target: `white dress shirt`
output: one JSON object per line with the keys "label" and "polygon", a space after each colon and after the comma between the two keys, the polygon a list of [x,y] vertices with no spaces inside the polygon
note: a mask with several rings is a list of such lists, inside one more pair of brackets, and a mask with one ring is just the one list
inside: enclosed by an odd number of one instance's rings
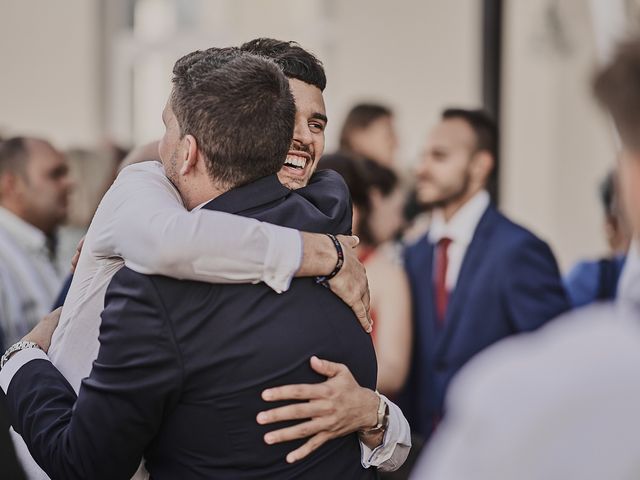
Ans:
{"label": "white dress shirt", "polygon": [[[298,231],[224,213],[199,209],[187,213],[176,189],[166,177],[159,162],[144,162],[124,168],[102,200],[90,225],[58,327],[54,333],[48,357],[78,392],[81,380],[89,375],[99,348],[100,315],[104,307],[104,295],[113,275],[124,265],[140,273],[153,274],[217,283],[246,283],[263,281],[279,292],[288,289],[291,279],[300,266],[302,247]],[[398,407],[390,403],[390,421],[396,424],[397,437],[389,435],[389,440],[372,452],[363,452],[363,465],[379,465],[386,462],[390,465],[403,456],[402,446],[396,453],[395,445],[406,445],[408,424]],[[19,352],[0,373],[0,384],[5,392],[13,375],[22,365],[38,356],[38,352]],[[33,462],[21,437],[14,433],[18,453],[30,479],[47,479],[46,474]],[[135,478],[146,478],[146,473],[140,470]]]}
{"label": "white dress shirt", "polygon": [[50,310],[63,282],[63,277],[50,257],[45,234],[39,229],[23,220],[5,208],[0,207],[0,325],[5,335],[6,346],[13,344],[32,329]]}
{"label": "white dress shirt", "polygon": [[[640,283],[629,282],[621,292],[625,295],[613,304],[592,305],[574,311],[552,322],[538,331],[507,339],[482,352],[467,365],[453,381],[447,400],[447,415],[417,466],[412,479],[457,480],[472,478],[479,480],[564,480],[568,479],[595,480],[607,479],[628,480],[640,478],[640,384],[638,372],[640,367]],[[639,257],[631,254],[625,267],[629,269],[627,279],[636,278],[640,268]]]}
{"label": "white dress shirt", "polygon": [[473,238],[476,229],[482,217],[490,203],[490,196],[486,191],[482,190],[475,195],[457,211],[450,220],[446,222],[442,211],[438,209],[433,212],[432,221],[428,235],[430,242],[436,245],[442,238],[448,238],[452,241],[447,251],[448,257],[448,263],[445,284],[448,291],[453,291],[456,285],[459,274],[467,249]]}
{"label": "white dress shirt", "polygon": [[387,472],[394,471],[404,464],[409,454],[412,445],[410,427],[408,422],[400,408],[383,395],[379,394],[385,399],[389,408],[389,417],[388,426],[381,445],[372,450],[367,447],[364,443],[360,442],[361,450],[361,463],[364,468],[368,468],[372,466],[377,466],[380,471]]}

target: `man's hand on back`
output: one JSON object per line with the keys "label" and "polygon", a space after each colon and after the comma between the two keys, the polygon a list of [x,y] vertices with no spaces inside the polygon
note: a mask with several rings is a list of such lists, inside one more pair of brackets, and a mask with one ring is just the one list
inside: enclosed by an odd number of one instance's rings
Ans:
{"label": "man's hand on back", "polygon": [[314,356],[311,360],[311,366],[316,372],[328,377],[327,381],[317,384],[303,384],[282,386],[265,390],[261,396],[267,401],[299,400],[304,403],[297,403],[259,413],[256,420],[261,424],[269,424],[291,420],[305,420],[296,425],[267,433],[264,441],[270,445],[302,438],[310,438],[305,444],[287,455],[287,462],[292,463],[305,457],[330,440],[361,430],[371,428],[377,421],[378,396],[371,390],[360,386],[345,365],[319,359]]}
{"label": "man's hand on back", "polygon": [[[354,249],[360,241],[357,236],[338,235],[337,237],[343,247],[344,263],[340,271],[333,279],[329,280],[329,285],[332,291],[353,310],[365,331],[370,333],[372,329],[372,322],[369,312],[370,303],[369,288],[365,268],[358,259]],[[326,235],[302,232],[303,246],[303,257],[301,267],[295,275],[299,277],[328,275],[336,265],[337,259],[337,254],[333,243]]]}

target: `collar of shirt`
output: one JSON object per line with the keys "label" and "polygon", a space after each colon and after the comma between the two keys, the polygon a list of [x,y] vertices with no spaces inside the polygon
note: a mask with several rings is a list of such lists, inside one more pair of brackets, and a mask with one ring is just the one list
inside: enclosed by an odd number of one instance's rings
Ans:
{"label": "collar of shirt", "polygon": [[4,228],[9,234],[17,240],[20,245],[31,251],[48,254],[47,239],[46,235],[38,228],[26,222],[5,208],[0,207],[0,227]]}
{"label": "collar of shirt", "polygon": [[429,239],[433,244],[437,244],[442,238],[450,238],[453,243],[460,245],[468,245],[471,241],[478,224],[490,202],[490,196],[484,189],[475,195],[464,205],[454,215],[448,222],[445,221],[443,213],[440,209],[434,211],[432,219],[432,223],[429,232]]}
{"label": "collar of shirt", "polygon": [[191,212],[195,212],[200,210],[206,205],[214,199],[212,198],[211,198],[193,208],[191,211]]}
{"label": "collar of shirt", "polygon": [[448,250],[448,264],[445,281],[446,287],[449,291],[453,291],[457,283],[458,278],[467,249],[472,240],[475,231],[490,202],[489,194],[485,191],[481,191],[470,199],[449,221],[445,222],[442,211],[434,211],[432,226],[429,233],[429,240],[435,244],[442,238],[450,238],[452,242]]}

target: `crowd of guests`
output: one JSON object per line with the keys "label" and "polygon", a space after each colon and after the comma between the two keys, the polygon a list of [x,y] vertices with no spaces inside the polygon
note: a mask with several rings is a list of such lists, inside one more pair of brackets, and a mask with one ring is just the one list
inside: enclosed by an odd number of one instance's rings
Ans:
{"label": "crowd of guests", "polygon": [[[624,44],[611,64],[597,76],[596,96],[612,115],[622,135],[624,150],[618,167],[608,174],[601,188],[606,235],[611,251],[600,260],[580,262],[563,279],[550,246],[534,234],[501,214],[488,193],[498,155],[498,126],[484,110],[447,107],[427,134],[421,158],[412,175],[405,175],[396,156],[398,145],[392,109],[373,103],[356,104],[345,117],[337,152],[324,155],[324,70],[313,76],[288,71],[287,56],[296,45],[275,43],[270,55],[284,70],[296,103],[293,138],[278,180],[324,213],[321,233],[354,234],[360,239],[347,263],[357,260],[366,268],[370,292],[362,297],[364,323],[372,338],[378,369],[363,368],[356,360],[344,361],[361,389],[358,400],[373,399],[376,408],[385,407],[388,424],[342,430],[342,435],[358,432],[363,451],[369,454],[362,467],[379,467],[387,478],[429,478],[450,480],[466,478],[579,478],[571,472],[580,471],[583,478],[627,478],[625,468],[637,474],[639,463],[613,439],[615,429],[603,436],[619,455],[607,454],[597,468],[572,470],[576,458],[550,458],[553,444],[572,452],[572,440],[582,454],[595,454],[600,443],[587,444],[575,432],[585,436],[609,432],[602,424],[586,418],[597,414],[560,384],[569,377],[583,396],[600,391],[597,385],[586,386],[589,349],[598,333],[607,334],[608,324],[623,314],[619,310],[577,311],[567,320],[553,320],[576,308],[599,302],[615,302],[622,290],[630,305],[635,302],[633,252],[627,257],[640,206],[636,196],[638,119],[624,105],[629,102],[640,111],[640,93],[635,72],[640,70],[640,42]],[[0,140],[0,343],[4,350],[27,336],[53,308],[64,304],[62,316],[97,297],[94,328],[111,275],[92,291],[92,277],[69,273],[70,258],[58,258],[58,231],[67,217],[73,185],[66,156],[45,139],[17,136]],[[167,176],[178,189],[185,207],[196,212],[202,205],[197,193],[179,185],[198,168],[197,159],[183,165],[166,162],[173,122],[184,122],[189,100],[170,99],[163,117],[167,131],[161,143],[116,158],[128,164],[162,159]],[[119,258],[117,267],[144,264],[136,272],[217,283],[261,281],[277,292],[285,290],[263,276],[223,279],[194,267],[178,273],[171,264],[166,271],[143,255],[132,259],[125,241],[98,255],[95,238],[89,237],[91,251],[98,271],[101,259]],[[283,197],[269,198],[258,184],[263,174],[227,182],[232,191],[244,189],[254,202],[243,207],[259,220],[276,223],[291,214]],[[9,418],[2,403],[2,478],[22,478],[8,431]],[[567,357],[558,356],[556,365],[543,358],[548,344],[550,357],[563,346],[556,343],[577,333],[576,356],[583,360],[545,383],[543,379],[557,367],[561,372]],[[89,375],[99,344],[88,332],[86,344],[95,344],[78,370],[59,368],[78,394],[81,379]],[[596,372],[614,392],[623,391],[631,377],[615,377],[616,352],[611,352],[607,369]],[[326,204],[322,196],[346,183],[351,205]],[[554,406],[569,408],[569,397],[580,406],[573,422],[584,424],[580,430],[557,419],[570,413],[552,410]],[[397,440],[382,459],[379,428],[396,429]],[[620,349],[633,359],[634,330],[620,332]],[[336,283],[329,284],[328,272],[318,277],[358,314],[359,303],[342,296]],[[198,307],[225,309],[224,291]],[[98,224],[108,218],[98,210],[92,228],[103,228],[106,237],[115,223]],[[132,218],[119,236],[135,243]],[[411,428],[411,441],[400,433],[403,414]],[[327,297],[327,315],[345,316]],[[345,335],[357,351],[361,339],[355,331]],[[331,379],[331,367],[315,365],[316,372]],[[312,231],[291,218],[282,226]],[[84,286],[92,292],[79,301],[72,296]],[[210,248],[204,233],[217,232],[203,228],[202,252]],[[528,344],[521,334],[541,329]],[[177,63],[175,91],[179,92],[181,69]],[[503,413],[508,411],[514,421],[506,428]],[[303,478],[319,478],[311,471],[301,470]],[[237,213],[242,209],[231,209],[222,202],[222,212]],[[111,191],[127,184],[119,177]],[[624,318],[633,317],[635,310],[624,309]],[[640,388],[628,387],[633,400]],[[137,467],[140,456],[126,459]],[[48,461],[34,457],[45,470]],[[223,340],[211,344],[224,351]],[[260,307],[260,292],[251,301]],[[155,462],[153,450],[143,453]],[[611,409],[603,396],[601,408]],[[311,402],[312,397],[288,397]],[[102,322],[115,321],[106,313]],[[276,105],[286,115],[288,106]],[[108,192],[101,208],[110,203]],[[527,412],[512,406],[527,405]],[[296,331],[294,321],[286,331]],[[206,131],[196,122],[195,131]],[[85,206],[91,213],[98,206]]]}

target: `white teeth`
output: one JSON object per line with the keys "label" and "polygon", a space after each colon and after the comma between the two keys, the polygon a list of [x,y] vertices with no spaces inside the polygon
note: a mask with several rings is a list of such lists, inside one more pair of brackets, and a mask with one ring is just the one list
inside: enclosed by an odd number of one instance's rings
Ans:
{"label": "white teeth", "polygon": [[292,155],[287,155],[285,164],[286,163],[297,167],[304,168],[306,164],[306,159],[298,156]]}

